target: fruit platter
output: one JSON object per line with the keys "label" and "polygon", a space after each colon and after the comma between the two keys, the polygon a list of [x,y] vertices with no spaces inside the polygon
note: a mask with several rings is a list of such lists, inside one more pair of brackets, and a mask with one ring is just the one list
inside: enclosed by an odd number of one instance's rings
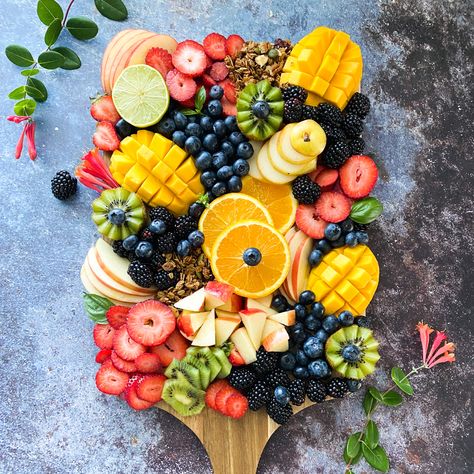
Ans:
{"label": "fruit platter", "polygon": [[364,121],[370,110],[370,100],[361,91],[363,61],[360,47],[346,33],[321,25],[293,44],[289,40],[260,41],[210,32],[201,42],[189,39],[179,42],[167,35],[131,28],[118,33],[105,49],[101,70],[102,93],[92,101],[90,112],[96,123],[92,149],[80,160],[74,176],[60,171],[52,181],[53,194],[63,200],[76,191],[77,182],[97,192],[90,215],[100,237],[86,255],[80,272],[86,313],[94,321],[93,338],[98,348],[96,382],[99,392],[122,399],[133,410],[164,409],[190,427],[208,449],[215,472],[255,472],[262,449],[273,431],[305,407],[344,397],[359,389],[364,379],[372,374],[381,355],[366,312],[379,284],[379,264],[369,245],[370,224],[382,213],[382,204],[371,194],[379,178],[375,160],[365,153]]}

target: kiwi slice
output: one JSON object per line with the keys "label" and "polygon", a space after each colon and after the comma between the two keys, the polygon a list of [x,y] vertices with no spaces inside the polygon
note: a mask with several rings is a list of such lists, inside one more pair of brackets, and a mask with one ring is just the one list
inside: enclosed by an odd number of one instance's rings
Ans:
{"label": "kiwi slice", "polygon": [[100,197],[96,199],[92,202],[92,219],[97,226],[99,232],[103,235],[113,240],[122,240],[130,235],[138,233],[145,221],[146,217],[146,212],[144,204],[136,194],[120,187],[113,189],[109,189],[102,192]]}
{"label": "kiwi slice", "polygon": [[281,126],[283,119],[284,104],[281,91],[278,87],[273,87],[268,80],[262,80],[255,84],[250,82],[239,94],[236,105],[237,111],[237,122],[240,129],[249,139],[254,140],[261,141],[265,140],[274,134]]}
{"label": "kiwi slice", "polygon": [[353,379],[362,379],[374,372],[376,364],[380,358],[378,351],[379,343],[373,336],[373,332],[369,329],[355,325],[341,328],[329,337],[325,347],[327,360],[333,369],[340,374],[345,377]]}
{"label": "kiwi slice", "polygon": [[221,379],[226,377],[230,374],[232,367],[232,366],[227,357],[225,353],[222,349],[217,347],[212,347],[211,351],[214,356],[218,361],[221,366],[221,369],[217,377]]}
{"label": "kiwi slice", "polygon": [[205,392],[198,389],[185,380],[172,379],[168,379],[163,386],[162,397],[169,405],[181,415],[186,416],[197,415],[202,411],[205,405],[204,400]]}
{"label": "kiwi slice", "polygon": [[184,381],[189,383],[198,389],[202,389],[201,382],[200,374],[198,369],[189,364],[182,360],[173,359],[172,363],[168,366],[164,374],[164,375],[170,379],[175,379],[180,381]]}
{"label": "kiwi slice", "polygon": [[198,369],[200,376],[201,388],[205,390],[208,386],[210,382],[210,376],[211,372],[209,368],[202,361],[191,354],[187,354],[183,360],[188,364]]}
{"label": "kiwi slice", "polygon": [[221,365],[208,347],[199,348],[191,346],[187,349],[187,353],[194,356],[210,369],[210,381],[212,382],[217,376],[221,370]]}

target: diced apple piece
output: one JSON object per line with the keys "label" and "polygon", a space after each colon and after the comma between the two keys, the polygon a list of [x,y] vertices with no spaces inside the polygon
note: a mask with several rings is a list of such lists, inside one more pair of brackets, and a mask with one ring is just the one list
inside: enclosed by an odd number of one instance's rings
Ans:
{"label": "diced apple piece", "polygon": [[206,298],[205,292],[203,287],[195,292],[188,296],[180,300],[174,304],[175,308],[183,310],[187,310],[193,312],[203,312],[205,305],[205,296]]}
{"label": "diced apple piece", "polygon": [[239,313],[225,311],[219,308],[216,308],[215,310],[217,318],[234,319],[240,322],[241,320]]}
{"label": "diced apple piece", "polygon": [[241,319],[256,350],[260,347],[261,343],[263,329],[267,318],[267,314],[263,311],[256,309],[247,309],[240,312]]}
{"label": "diced apple piece", "polygon": [[284,327],[281,323],[274,321],[270,319],[267,319],[264,326],[262,334],[262,341],[270,334],[273,332],[278,330],[282,328],[284,329]]}
{"label": "diced apple piece", "polygon": [[249,336],[245,327],[241,327],[234,332],[231,336],[231,341],[234,343],[237,350],[245,362],[245,364],[249,364],[257,360],[255,348]]}
{"label": "diced apple piece", "polygon": [[255,300],[264,306],[268,308],[271,308],[271,303],[273,298],[273,294],[271,294],[264,297],[256,299]]}
{"label": "diced apple piece", "polygon": [[219,309],[230,312],[236,313],[240,311],[240,310],[244,308],[243,299],[241,296],[234,293],[233,292],[230,298],[227,302],[220,306],[219,305]]}
{"label": "diced apple piece", "polygon": [[192,342],[192,345],[195,346],[205,347],[214,346],[216,341],[215,326],[215,311],[210,311],[201,327]]}
{"label": "diced apple piece", "polygon": [[210,312],[202,312],[196,313],[185,310],[181,314],[178,319],[177,322],[178,327],[183,336],[189,338],[195,336],[199,329],[200,329],[209,313]]}
{"label": "diced apple piece", "polygon": [[240,324],[240,320],[223,318],[217,318],[215,321],[216,343],[217,347],[221,345],[228,340],[231,335],[238,325]]}
{"label": "diced apple piece", "polygon": [[259,300],[248,298],[246,302],[246,309],[257,309],[264,312],[268,315],[272,314],[276,314],[276,311],[271,308],[266,306],[259,301]]}
{"label": "diced apple piece", "polygon": [[289,336],[285,328],[281,328],[269,334],[262,342],[263,346],[267,352],[286,352],[289,348]]}
{"label": "diced apple piece", "polygon": [[205,305],[206,309],[210,310],[222,306],[230,300],[232,296],[233,292],[233,286],[213,280],[207,283],[204,289],[205,293]]}
{"label": "diced apple piece", "polygon": [[276,321],[287,326],[290,326],[295,324],[295,310],[290,310],[284,312],[275,314],[268,317],[271,320]]}

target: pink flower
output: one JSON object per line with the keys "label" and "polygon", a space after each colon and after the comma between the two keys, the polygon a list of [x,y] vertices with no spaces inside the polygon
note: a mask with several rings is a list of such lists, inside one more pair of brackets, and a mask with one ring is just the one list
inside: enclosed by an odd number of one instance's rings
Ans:
{"label": "pink flower", "polygon": [[417,330],[419,331],[422,348],[423,363],[427,368],[431,368],[438,364],[448,362],[454,362],[455,360],[454,351],[455,347],[453,343],[447,343],[440,345],[448,338],[443,331],[437,331],[429,352],[428,351],[430,344],[430,335],[434,330],[422,322],[417,325]]}
{"label": "pink flower", "polygon": [[31,121],[26,126],[26,136],[28,144],[28,153],[31,160],[35,160],[37,156],[37,154],[35,142],[35,126],[36,128],[35,122]]}
{"label": "pink flower", "polygon": [[75,173],[76,176],[83,185],[92,189],[100,193],[106,189],[111,189],[119,187],[119,185],[115,180],[109,170],[106,162],[97,148],[95,148],[87,153],[82,157],[81,162],[76,168]]}
{"label": "pink flower", "polygon": [[26,129],[26,125],[25,125],[22,130],[18,141],[15,150],[15,158],[18,159],[21,157],[23,146]]}
{"label": "pink flower", "polygon": [[7,120],[16,123],[20,123],[24,121],[29,119],[31,117],[27,116],[7,116]]}

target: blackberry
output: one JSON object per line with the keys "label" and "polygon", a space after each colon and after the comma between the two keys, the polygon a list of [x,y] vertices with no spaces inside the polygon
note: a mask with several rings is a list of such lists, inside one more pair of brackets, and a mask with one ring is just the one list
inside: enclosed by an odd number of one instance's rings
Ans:
{"label": "blackberry", "polygon": [[188,215],[184,215],[177,218],[175,224],[175,234],[178,240],[185,240],[191,232],[197,228],[197,224],[196,219]]}
{"label": "blackberry", "polygon": [[139,235],[139,239],[142,241],[146,241],[150,242],[153,240],[154,236],[154,235],[148,228],[144,228],[140,233]]}
{"label": "blackberry", "polygon": [[329,125],[338,126],[340,125],[343,119],[343,115],[339,108],[331,104],[327,103],[322,103],[317,106],[316,115],[317,113],[318,123],[325,123]]}
{"label": "blackberry", "polygon": [[171,232],[167,232],[163,235],[155,237],[155,247],[158,252],[162,254],[172,253],[175,249],[176,241],[174,234]]}
{"label": "blackberry", "polygon": [[250,410],[256,411],[263,407],[269,400],[271,396],[271,392],[268,386],[262,381],[257,381],[250,389],[247,394],[248,403]]}
{"label": "blackberry", "polygon": [[282,425],[289,421],[289,420],[293,414],[292,408],[290,404],[284,406],[277,402],[274,397],[266,404],[266,408],[268,416],[278,424]]}
{"label": "blackberry", "polygon": [[353,225],[353,230],[356,231],[362,231],[367,232],[370,224],[361,224],[354,221],[352,221]]}
{"label": "blackberry", "polygon": [[235,388],[240,391],[244,391],[250,388],[255,384],[256,380],[256,376],[254,372],[250,369],[246,367],[233,367],[227,381]]}
{"label": "blackberry", "polygon": [[349,391],[347,384],[345,380],[341,378],[333,378],[327,385],[326,390],[328,395],[334,398],[343,398],[345,394]]}
{"label": "blackberry", "polygon": [[302,102],[295,98],[291,98],[284,102],[284,106],[283,119],[285,123],[291,123],[300,121],[302,116]]}
{"label": "blackberry", "polygon": [[324,401],[326,397],[326,388],[324,384],[319,381],[314,380],[310,380],[307,385],[306,390],[306,395],[308,396],[309,400],[315,403],[320,403]]}
{"label": "blackberry", "polygon": [[345,134],[347,138],[355,138],[359,137],[362,133],[363,129],[363,122],[361,118],[354,114],[345,114],[341,127]]}
{"label": "blackberry", "polygon": [[317,108],[312,106],[307,105],[303,105],[302,108],[302,120],[311,119],[315,121],[317,121],[318,118],[317,113]]}
{"label": "blackberry", "polygon": [[258,350],[256,355],[257,359],[252,365],[253,370],[258,374],[261,375],[271,371],[276,368],[278,361],[278,354],[273,352],[267,352],[262,346]]}
{"label": "blackberry", "polygon": [[277,368],[271,372],[265,375],[264,380],[267,386],[273,390],[275,388],[279,385],[281,385],[285,387],[289,387],[291,381],[287,373],[283,369]]}
{"label": "blackberry", "polygon": [[306,384],[304,380],[300,379],[293,379],[289,387],[289,391],[291,403],[298,406],[304,404],[305,398]]}
{"label": "blackberry", "polygon": [[365,148],[365,142],[362,138],[358,137],[360,138],[355,138],[349,141],[348,144],[350,151],[351,155],[358,155],[362,154]]}
{"label": "blackberry", "polygon": [[283,99],[284,101],[288,101],[290,99],[296,99],[302,103],[302,104],[306,101],[308,94],[306,90],[298,86],[294,85],[287,85],[286,87],[282,88],[282,93]]}
{"label": "blackberry", "polygon": [[112,242],[112,248],[114,252],[115,253],[121,257],[126,258],[128,258],[129,254],[129,250],[128,252],[122,245],[122,241],[121,240],[117,240]]}
{"label": "blackberry", "polygon": [[292,184],[292,191],[294,196],[299,203],[306,204],[313,204],[320,197],[321,193],[321,189],[318,184],[313,182],[308,175],[303,175],[297,177]]}
{"label": "blackberry", "polygon": [[175,270],[171,272],[168,272],[164,270],[159,270],[156,274],[154,280],[155,285],[159,291],[163,291],[175,286],[179,279],[179,271]]}
{"label": "blackberry", "polygon": [[362,118],[366,117],[370,110],[370,101],[368,97],[356,91],[349,101],[345,109],[346,113],[354,114]]}
{"label": "blackberry", "polygon": [[175,218],[171,212],[164,207],[159,206],[154,208],[150,208],[148,213],[151,221],[159,219],[163,221],[167,226],[170,231],[175,222]]}
{"label": "blackberry", "polygon": [[290,41],[279,38],[276,38],[273,44],[275,48],[282,48],[288,51],[286,52],[288,52],[291,50],[292,46]]}
{"label": "blackberry", "polygon": [[336,126],[331,125],[324,123],[320,123],[321,128],[323,129],[325,133],[327,138],[329,141],[333,141],[344,140],[346,137],[344,133],[341,129]]}
{"label": "blackberry", "polygon": [[350,156],[350,151],[348,145],[343,140],[328,144],[325,149],[322,155],[322,164],[323,164],[330,168],[336,169],[343,165]]}
{"label": "blackberry", "polygon": [[161,269],[161,266],[166,262],[166,258],[158,251],[155,250],[152,255],[150,262],[153,268],[157,269],[155,270]]}
{"label": "blackberry", "polygon": [[77,179],[71,175],[68,171],[63,170],[57,172],[51,181],[51,187],[52,193],[54,197],[60,200],[65,200],[72,196],[76,193],[77,189]]}
{"label": "blackberry", "polygon": [[153,274],[149,266],[137,260],[130,263],[127,273],[136,284],[147,289],[153,285]]}

